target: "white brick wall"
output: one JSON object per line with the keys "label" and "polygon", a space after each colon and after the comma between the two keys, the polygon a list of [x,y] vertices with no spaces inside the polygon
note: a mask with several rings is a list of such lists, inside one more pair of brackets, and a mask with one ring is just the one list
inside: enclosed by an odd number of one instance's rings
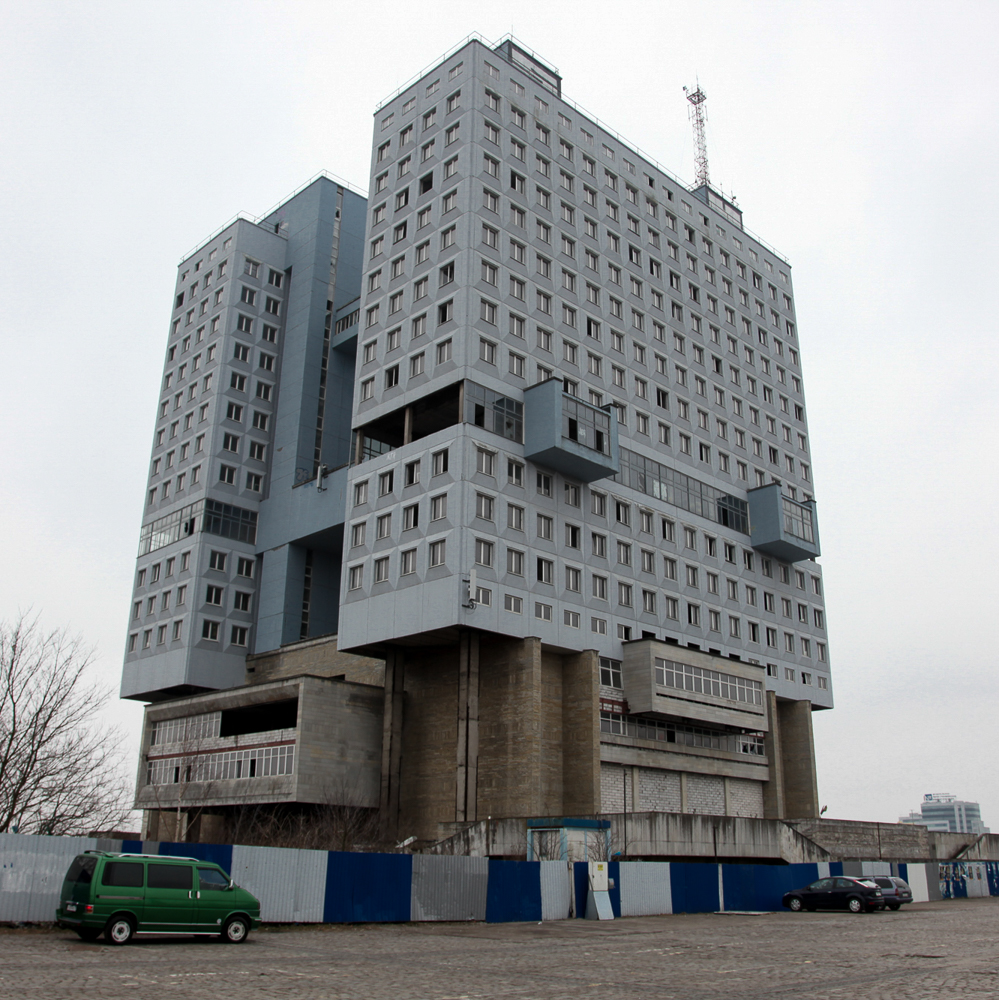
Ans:
{"label": "white brick wall", "polygon": [[690,813],[725,816],[724,778],[706,775],[687,774],[687,806]]}
{"label": "white brick wall", "polygon": [[729,778],[729,814],[733,816],[760,818],[764,817],[763,804],[763,787],[761,782],[742,779]]}
{"label": "white brick wall", "polygon": [[639,773],[639,811],[681,812],[680,779],[679,772],[642,768]]}
{"label": "white brick wall", "polygon": [[619,813],[624,811],[624,782],[625,768],[620,765],[601,763],[601,813]]}
{"label": "white brick wall", "polygon": [[[606,813],[624,812],[626,800],[629,812],[681,812],[681,772],[639,767],[637,797],[635,790],[633,768],[605,762],[601,764],[601,812]],[[725,799],[725,778],[687,772],[687,813],[726,816]],[[728,816],[763,818],[763,794],[762,783],[745,779],[729,778]],[[630,783],[627,787],[627,800],[625,794],[625,781]]]}

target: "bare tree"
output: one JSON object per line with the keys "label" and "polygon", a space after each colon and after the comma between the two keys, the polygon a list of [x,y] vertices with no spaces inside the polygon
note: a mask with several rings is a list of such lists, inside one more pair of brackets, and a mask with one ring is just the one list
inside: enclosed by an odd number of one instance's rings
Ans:
{"label": "bare tree", "polygon": [[[186,842],[205,810],[205,802],[211,799],[221,765],[210,751],[214,749],[225,752],[218,747],[219,712],[215,712],[172,720],[157,725],[173,725],[176,731],[167,743],[171,748],[168,757],[147,761],[144,779],[140,777],[140,790],[144,798],[151,796],[162,821],[168,814],[173,816],[171,839],[176,842]],[[164,750],[162,738],[150,750]],[[165,839],[167,831],[160,827],[157,834],[159,839]]]}
{"label": "bare tree", "polygon": [[121,825],[130,812],[130,787],[122,771],[122,736],[117,729],[107,727],[99,716],[111,693],[93,682],[89,677],[94,651],[64,629],[43,632],[36,618],[21,614],[11,622],[0,622],[0,831],[60,835],[86,834],[89,829],[109,829]]}
{"label": "bare tree", "polygon": [[230,817],[229,834],[233,843],[341,851],[349,852],[371,850],[377,841],[378,823],[377,809],[361,805],[363,797],[351,781],[344,779],[328,783],[324,789],[322,803],[292,810],[271,806],[239,806]]}

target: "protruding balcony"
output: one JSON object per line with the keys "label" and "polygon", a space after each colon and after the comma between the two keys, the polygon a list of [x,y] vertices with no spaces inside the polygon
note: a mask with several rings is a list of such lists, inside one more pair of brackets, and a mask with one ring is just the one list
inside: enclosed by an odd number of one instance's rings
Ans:
{"label": "protruding balcony", "polygon": [[622,670],[625,696],[631,713],[693,720],[711,725],[733,726],[756,732],[767,730],[764,682],[764,667],[650,639],[625,643]]}
{"label": "protruding balcony", "polygon": [[619,468],[617,424],[609,407],[598,407],[564,392],[562,380],[553,378],[528,388],[524,394],[524,423],[525,457],[529,460],[583,482],[591,482],[616,474]]}
{"label": "protruding balcony", "polygon": [[782,494],[780,483],[771,484],[748,491],[751,543],[753,547],[780,560],[791,563],[820,556],[820,550],[815,501],[801,503]]}

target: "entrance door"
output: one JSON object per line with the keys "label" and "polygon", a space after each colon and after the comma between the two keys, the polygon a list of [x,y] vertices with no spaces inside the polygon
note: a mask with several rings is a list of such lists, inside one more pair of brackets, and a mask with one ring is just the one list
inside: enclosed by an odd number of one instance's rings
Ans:
{"label": "entrance door", "polygon": [[147,879],[144,930],[168,932],[190,932],[194,929],[194,868],[191,864],[150,862],[147,867]]}

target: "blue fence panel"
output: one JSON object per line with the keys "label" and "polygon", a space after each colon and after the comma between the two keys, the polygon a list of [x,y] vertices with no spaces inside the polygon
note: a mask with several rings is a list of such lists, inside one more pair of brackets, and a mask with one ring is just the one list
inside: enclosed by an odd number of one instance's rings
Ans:
{"label": "blue fence panel", "polygon": [[227,845],[192,843],[180,843],[160,842],[158,853],[163,856],[190,857],[215,864],[222,868],[226,873],[231,874],[232,868],[232,845]]}
{"label": "blue fence panel", "polygon": [[670,871],[673,913],[716,912],[719,908],[719,898],[718,865],[711,863],[698,863],[672,863]]}
{"label": "blue fence panel", "polygon": [[588,896],[588,862],[574,862],[573,867],[573,875],[575,894],[575,917],[580,918],[585,918]]}
{"label": "blue fence panel", "polygon": [[992,896],[999,896],[999,862],[988,861],[986,865],[989,893]]}
{"label": "blue fence panel", "polygon": [[486,914],[486,922],[542,921],[542,912],[540,873],[540,862],[497,860],[490,859]]}
{"label": "blue fence panel", "polygon": [[778,911],[782,909],[782,897],[787,892],[804,886],[816,880],[819,876],[817,864],[769,865],[747,865],[722,865],[724,905],[725,911]]}
{"label": "blue fence panel", "polygon": [[761,893],[754,865],[722,865],[723,887],[723,908],[727,911],[752,911],[764,909],[756,903]]}
{"label": "blue fence panel", "polygon": [[374,922],[409,922],[411,911],[412,856],[407,854],[370,854],[339,852],[329,852],[323,921],[329,923]]}
{"label": "blue fence panel", "polygon": [[121,849],[122,853],[143,853],[143,842],[140,840],[123,840]]}

